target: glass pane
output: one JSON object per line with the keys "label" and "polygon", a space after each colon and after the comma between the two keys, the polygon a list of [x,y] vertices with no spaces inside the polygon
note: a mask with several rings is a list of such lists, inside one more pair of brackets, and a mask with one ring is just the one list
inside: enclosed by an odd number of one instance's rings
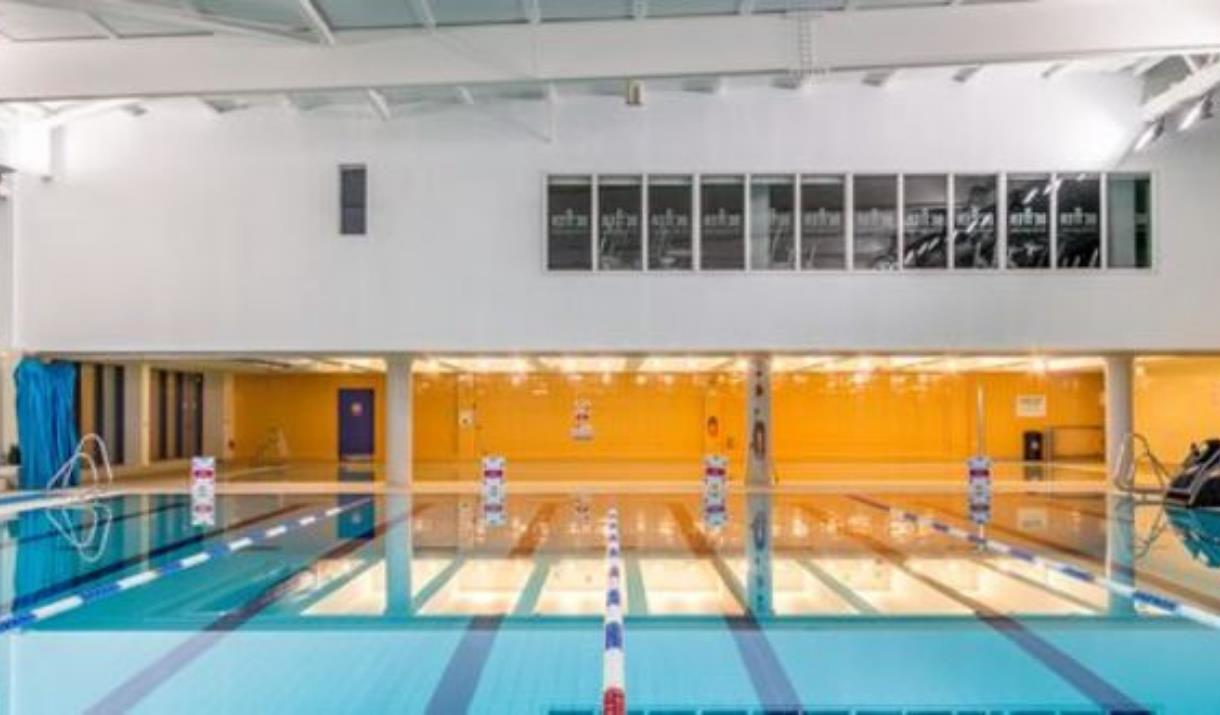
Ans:
{"label": "glass pane", "polygon": [[997,178],[993,175],[955,176],[954,181],[954,266],[958,268],[994,268],[996,264],[997,223]]}
{"label": "glass pane", "polygon": [[794,178],[790,176],[756,176],[751,179],[750,201],[750,238],[751,248],[750,267],[757,270],[778,269],[793,269],[795,264],[794,208],[795,204]]}
{"label": "glass pane", "polygon": [[576,177],[550,177],[548,184],[548,270],[592,270],[592,182],[589,176]]}
{"label": "glass pane", "polygon": [[1125,176],[1111,175],[1108,179],[1108,266],[1118,268],[1147,268],[1151,266],[1151,224],[1150,220],[1151,182],[1149,176]]}
{"label": "glass pane", "polygon": [[856,176],[854,180],[854,268],[868,270],[889,270],[897,267],[897,176]]}
{"label": "glass pane", "polygon": [[653,270],[688,270],[692,268],[692,179],[688,176],[654,176],[649,178],[649,248],[648,269]]}
{"label": "glass pane", "polygon": [[1049,174],[1036,175],[1013,175],[1008,178],[1008,236],[1007,265],[1014,268],[1048,268],[1050,252],[1050,226],[1049,222],[1051,179]]}
{"label": "glass pane", "polygon": [[639,270],[642,266],[642,179],[637,176],[601,176],[599,180],[599,243],[598,270]]}
{"label": "glass pane", "polygon": [[703,269],[745,269],[744,223],[744,179],[740,176],[708,176],[701,179],[701,229],[700,264]]}
{"label": "glass pane", "polygon": [[1099,268],[1101,264],[1100,219],[1100,180],[1097,175],[1082,174],[1068,178],[1060,177],[1058,181],[1057,267],[1062,268]]}
{"label": "glass pane", "polygon": [[340,235],[364,235],[366,231],[366,211],[367,177],[365,166],[340,166]]}
{"label": "glass pane", "polygon": [[830,176],[826,177],[803,177],[801,193],[802,215],[802,252],[801,267],[807,269],[842,269],[846,267],[846,248],[844,218],[844,181],[842,177]]}
{"label": "glass pane", "polygon": [[903,246],[904,266],[908,268],[946,268],[948,263],[946,244],[948,220],[948,184],[946,175],[917,175],[904,177],[904,231]]}

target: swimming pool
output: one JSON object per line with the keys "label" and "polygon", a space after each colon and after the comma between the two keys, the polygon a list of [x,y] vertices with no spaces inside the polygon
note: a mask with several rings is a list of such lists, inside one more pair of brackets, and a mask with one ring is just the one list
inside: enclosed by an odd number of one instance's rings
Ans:
{"label": "swimming pool", "polygon": [[[617,507],[623,544],[627,704],[631,712],[1123,712],[1214,713],[1220,710],[1213,674],[1220,659],[1220,631],[1072,575],[1077,571],[1220,612],[1220,516],[1177,515],[1108,495],[997,494],[986,535],[1013,551],[988,550],[973,530],[962,493],[746,493],[733,488],[724,527],[704,524],[698,494],[653,492],[509,494],[505,525],[487,524],[477,494],[278,493],[221,495],[215,526],[192,526],[189,495],[175,493],[123,495],[101,501],[107,513],[71,511],[69,535],[56,528],[58,510],[30,509],[7,515],[0,533],[0,614],[4,614],[2,713],[110,712],[239,713],[287,712],[592,713],[600,707],[605,583],[603,516]],[[1069,572],[1048,568],[1030,556],[1063,562]]]}

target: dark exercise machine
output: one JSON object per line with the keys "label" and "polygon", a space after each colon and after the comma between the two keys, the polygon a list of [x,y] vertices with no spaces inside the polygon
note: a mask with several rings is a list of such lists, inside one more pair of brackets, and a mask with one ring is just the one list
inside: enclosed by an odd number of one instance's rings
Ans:
{"label": "dark exercise machine", "polygon": [[1220,439],[1210,439],[1201,443],[1192,445],[1190,452],[1183,464],[1181,469],[1170,481],[1164,495],[1165,506],[1191,509],[1198,508],[1220,508]]}

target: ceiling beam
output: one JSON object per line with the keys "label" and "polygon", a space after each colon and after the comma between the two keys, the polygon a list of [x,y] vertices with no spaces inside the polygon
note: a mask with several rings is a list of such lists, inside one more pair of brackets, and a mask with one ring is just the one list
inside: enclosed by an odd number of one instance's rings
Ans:
{"label": "ceiling beam", "polygon": [[[357,41],[341,41],[335,46],[287,47],[232,37],[194,37],[97,42],[9,43],[0,45],[0,101],[354,90],[370,87],[479,85],[502,82],[558,82],[631,77],[645,79],[690,76],[782,75],[794,72],[790,24],[782,15],[758,14],[631,20],[445,27],[446,42],[435,42],[419,31],[351,33]],[[1094,3],[1077,0],[1052,2],[964,4],[949,12],[933,6],[880,12],[828,13],[811,20],[815,66],[824,71],[866,73],[894,68],[953,67],[1022,62],[1046,64],[1088,58],[1205,53],[1220,49],[1220,3],[1210,0],[1109,0],[1106,23],[1098,23]]]}
{"label": "ceiling beam", "polygon": [[189,5],[176,7],[125,0],[7,0],[7,2],[49,9],[56,9],[82,13],[89,16],[119,16],[144,21],[222,34],[228,34],[281,41],[310,42],[309,38],[291,28],[245,20],[239,20],[199,11]]}
{"label": "ceiling beam", "polygon": [[392,118],[393,114],[392,110],[384,94],[376,89],[366,89],[365,94],[366,100],[376,116],[383,121],[388,121]]}
{"label": "ceiling beam", "polygon": [[334,31],[329,22],[316,4],[314,0],[299,0],[299,6],[301,14],[310,28],[318,37],[323,44],[332,46],[337,44],[337,39]]}
{"label": "ceiling beam", "polygon": [[1068,62],[1055,62],[1046,67],[1041,74],[1042,78],[1049,80],[1063,72],[1071,64]]}
{"label": "ceiling beam", "polygon": [[897,73],[897,69],[889,68],[887,69],[871,71],[866,73],[862,79],[862,83],[871,87],[882,88],[888,85]]}
{"label": "ceiling beam", "polygon": [[542,20],[542,14],[540,4],[540,0],[521,0],[521,6],[522,14],[526,21],[531,24],[539,24]]}
{"label": "ceiling beam", "polygon": [[1198,99],[1210,91],[1220,88],[1220,63],[1212,63],[1187,76],[1161,93],[1146,100],[1142,109],[1143,119],[1148,122],[1152,122],[1178,109],[1187,103]]}
{"label": "ceiling beam", "polygon": [[84,102],[53,111],[37,122],[37,124],[46,127],[55,127],[67,125],[72,122],[126,108],[139,104],[139,100],[131,98],[122,98],[120,99],[110,99],[93,102]]}
{"label": "ceiling beam", "polygon": [[100,30],[109,39],[121,39],[121,37],[108,22],[95,13],[89,12],[84,14],[91,23]]}
{"label": "ceiling beam", "polygon": [[435,30],[437,26],[437,22],[431,0],[411,0],[415,14],[422,26],[429,30]]}
{"label": "ceiling beam", "polygon": [[982,69],[982,65],[973,65],[960,68],[953,75],[953,81],[960,83],[967,83],[977,75]]}

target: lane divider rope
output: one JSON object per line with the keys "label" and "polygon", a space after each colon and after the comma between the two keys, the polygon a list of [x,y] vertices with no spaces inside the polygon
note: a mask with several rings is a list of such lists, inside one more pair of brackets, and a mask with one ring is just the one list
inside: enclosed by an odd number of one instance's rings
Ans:
{"label": "lane divider rope", "polygon": [[191,569],[213,560],[219,559],[261,543],[273,540],[291,531],[307,527],[326,519],[332,519],[344,513],[368,504],[372,499],[363,499],[339,506],[331,507],[263,529],[253,529],[230,541],[216,544],[191,555],[172,560],[117,580],[87,587],[45,604],[13,612],[0,619],[0,633],[21,628],[79,608],[86,605],[158,580],[168,575]]}
{"label": "lane divider rope", "polygon": [[995,540],[926,516],[856,495],[853,500],[873,508],[885,511],[906,521],[930,529],[935,532],[974,544],[999,554],[1009,556],[1061,574],[1076,581],[1101,587],[1115,594],[1169,615],[1179,616],[1211,628],[1220,629],[1220,616],[1198,607],[1161,594],[1141,589],[1071,564],[1038,554],[1026,549]]}
{"label": "lane divider rope", "polygon": [[623,580],[623,567],[617,508],[611,507],[607,512],[605,531],[607,580],[604,623],[603,678],[602,709],[603,715],[624,715],[626,711],[625,682],[625,667],[622,584]]}

